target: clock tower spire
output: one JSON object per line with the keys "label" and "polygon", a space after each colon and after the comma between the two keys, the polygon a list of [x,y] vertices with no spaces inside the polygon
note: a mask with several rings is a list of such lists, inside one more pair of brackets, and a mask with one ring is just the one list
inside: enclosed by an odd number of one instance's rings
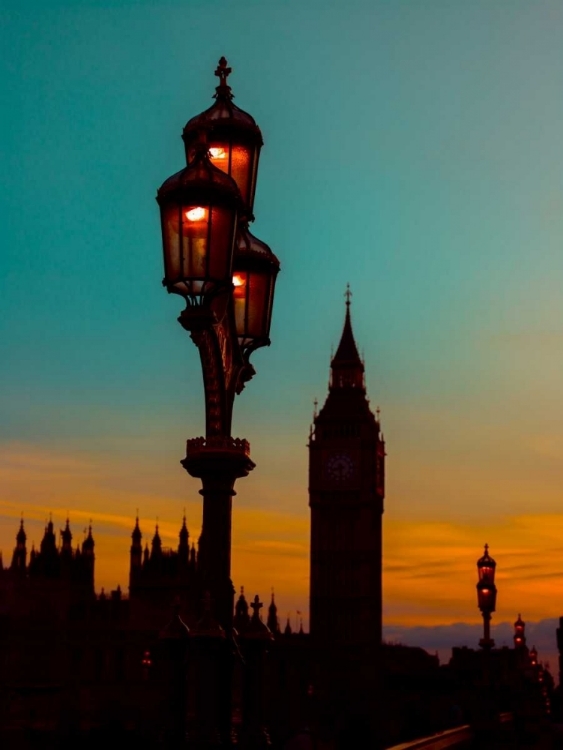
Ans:
{"label": "clock tower spire", "polygon": [[345,295],[346,299],[346,312],[344,325],[340,342],[335,354],[332,359],[331,366],[330,391],[354,389],[365,394],[364,365],[359,355],[352,329],[350,310],[350,301],[352,294],[348,284]]}
{"label": "clock tower spire", "polygon": [[[332,705],[366,699],[372,706],[377,687],[382,611],[381,575],[382,571],[382,515],[383,511],[385,447],[379,417],[372,413],[366,393],[364,366],[353,334],[350,307],[351,292],[347,287],[344,325],[339,345],[332,359],[329,390],[325,403],[314,419],[309,444],[309,501],[311,517],[310,628],[312,638],[322,653],[318,657],[333,667],[319,679],[328,692]],[[349,695],[339,695],[339,689]],[[364,696],[360,699],[356,690]]]}

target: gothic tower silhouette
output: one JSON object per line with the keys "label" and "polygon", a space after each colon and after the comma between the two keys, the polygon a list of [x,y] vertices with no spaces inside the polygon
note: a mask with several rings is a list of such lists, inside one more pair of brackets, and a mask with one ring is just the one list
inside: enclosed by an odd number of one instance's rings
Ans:
{"label": "gothic tower silhouette", "polygon": [[372,748],[378,745],[374,730],[375,707],[378,703],[379,685],[382,606],[382,520],[384,493],[385,446],[378,415],[372,413],[366,394],[363,362],[359,355],[352,329],[350,310],[350,289],[346,293],[346,314],[341,339],[332,361],[328,396],[320,412],[315,414],[309,442],[309,502],[311,511],[310,631],[322,664],[316,682],[323,695],[320,701],[335,714],[341,713],[340,724],[358,727],[364,720]]}
{"label": "gothic tower silhouette", "polygon": [[354,643],[374,639],[381,640],[381,617],[382,515],[383,511],[385,447],[379,421],[371,411],[366,394],[363,363],[359,355],[352,329],[350,311],[350,294],[348,290],[344,327],[339,345],[331,363],[331,375],[328,397],[319,414],[315,416],[309,447],[310,453],[309,491],[311,516],[310,632],[317,639]]}

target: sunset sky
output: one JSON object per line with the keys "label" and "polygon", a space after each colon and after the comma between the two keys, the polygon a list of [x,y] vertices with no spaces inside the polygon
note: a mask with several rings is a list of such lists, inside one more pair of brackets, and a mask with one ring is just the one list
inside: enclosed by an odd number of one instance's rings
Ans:
{"label": "sunset sky", "polygon": [[180,133],[187,119],[211,105],[218,57],[227,56],[236,103],[255,117],[264,135],[252,232],[269,244],[281,260],[270,348],[255,353],[256,376],[235,404],[234,435],[250,440],[256,471],[237,485],[234,515],[233,579],[266,598],[274,585],[281,614],[302,612],[307,622],[308,572],[307,436],[315,397],[325,400],[331,346],[338,343],[343,320],[345,284],[351,283],[354,333],[364,351],[371,404],[380,406],[388,449],[384,549],[384,616],[388,629],[478,622],[475,562],[487,541],[498,564],[498,607],[493,622],[536,621],[563,615],[563,53],[561,0],[348,0],[199,0],[160,2],[145,0],[5,0],[0,11],[3,110],[0,127],[3,173],[0,267],[0,546],[8,563],[22,510],[30,543],[39,544],[49,511],[60,529],[68,512],[76,542],[91,517],[96,544],[96,587],[127,586],[129,536],[138,507],[145,540],[151,540],[157,516],[165,545],[175,545],[184,507],[192,537],[200,534],[200,485],[180,468],[186,439],[204,432],[203,396],[198,351],[176,321],[182,305],[161,288],[162,259],[156,188],[185,163]]}

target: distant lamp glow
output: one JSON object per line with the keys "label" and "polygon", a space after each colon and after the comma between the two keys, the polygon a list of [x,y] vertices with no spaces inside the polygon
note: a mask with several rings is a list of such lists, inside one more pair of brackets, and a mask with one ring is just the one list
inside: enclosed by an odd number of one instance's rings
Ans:
{"label": "distant lamp glow", "polygon": [[188,220],[193,222],[201,220],[207,218],[207,210],[202,207],[195,207],[195,208],[188,210],[185,215]]}
{"label": "distant lamp glow", "polygon": [[152,663],[150,651],[146,650],[148,651],[144,651],[143,655],[142,662],[141,661],[143,667],[148,667],[152,666]]}

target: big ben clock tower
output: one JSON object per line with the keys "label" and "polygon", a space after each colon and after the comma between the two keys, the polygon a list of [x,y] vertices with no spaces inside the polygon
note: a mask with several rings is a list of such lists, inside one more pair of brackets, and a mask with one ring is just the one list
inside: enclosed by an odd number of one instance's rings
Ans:
{"label": "big ben clock tower", "polygon": [[366,394],[363,363],[359,355],[352,330],[350,311],[350,293],[347,289],[345,319],[341,340],[331,363],[331,373],[328,397],[319,414],[315,417],[310,443],[309,486],[311,522],[310,630],[313,637],[320,641],[358,643],[381,640],[382,515],[383,511],[385,447],[378,420],[370,409]]}

